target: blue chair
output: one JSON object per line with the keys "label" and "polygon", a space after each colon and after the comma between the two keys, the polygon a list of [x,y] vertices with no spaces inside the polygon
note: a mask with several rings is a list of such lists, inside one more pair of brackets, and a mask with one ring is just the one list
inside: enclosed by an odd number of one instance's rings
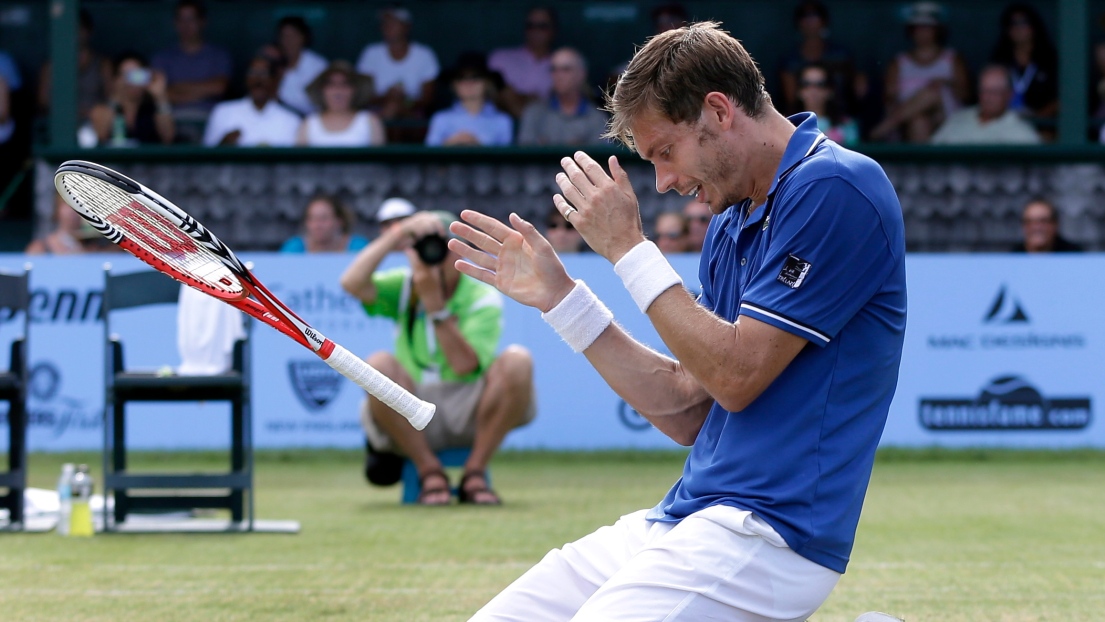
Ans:
{"label": "blue chair", "polygon": [[[421,489],[421,484],[417,470],[413,462],[405,458],[402,469],[402,503],[407,504],[416,503]],[[438,451],[437,456],[444,468],[460,468],[464,466],[470,455],[470,448],[451,448]],[[454,486],[451,493],[456,496],[458,492],[458,487]],[[487,476],[487,484],[491,485],[491,478],[489,470]]]}

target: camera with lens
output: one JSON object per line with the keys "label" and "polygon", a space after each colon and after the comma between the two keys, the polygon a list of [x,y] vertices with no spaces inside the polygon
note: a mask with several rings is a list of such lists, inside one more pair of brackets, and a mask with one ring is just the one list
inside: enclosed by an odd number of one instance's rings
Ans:
{"label": "camera with lens", "polygon": [[437,265],[443,262],[448,252],[447,239],[441,235],[436,233],[432,233],[422,237],[414,242],[413,246],[419,258],[424,264],[432,266]]}

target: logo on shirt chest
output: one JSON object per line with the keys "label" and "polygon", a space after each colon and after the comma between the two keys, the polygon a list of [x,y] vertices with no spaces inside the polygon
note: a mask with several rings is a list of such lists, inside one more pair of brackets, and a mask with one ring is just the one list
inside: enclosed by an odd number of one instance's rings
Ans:
{"label": "logo on shirt chest", "polygon": [[795,289],[801,286],[812,265],[812,264],[790,253],[785,261],[781,273],[777,276],[777,280],[791,288]]}

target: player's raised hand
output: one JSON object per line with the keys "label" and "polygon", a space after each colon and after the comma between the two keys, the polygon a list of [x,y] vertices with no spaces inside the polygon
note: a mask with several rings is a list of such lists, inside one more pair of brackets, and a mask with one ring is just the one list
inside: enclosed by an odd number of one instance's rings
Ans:
{"label": "player's raised hand", "polygon": [[489,216],[470,210],[463,210],[460,215],[463,222],[454,222],[449,226],[452,232],[471,243],[475,248],[455,239],[449,240],[449,248],[468,261],[457,261],[456,266],[459,271],[494,286],[512,299],[545,312],[554,307],[572,290],[574,284],[549,242],[531,224],[515,214],[510,215],[511,227]]}
{"label": "player's raised hand", "polygon": [[637,200],[627,174],[613,155],[609,160],[610,176],[605,172],[599,164],[582,151],[577,151],[572,158],[564,158],[560,161],[564,171],[556,175],[556,181],[563,193],[553,196],[554,204],[560,213],[567,218],[592,249],[614,263],[637,244],[645,239]]}

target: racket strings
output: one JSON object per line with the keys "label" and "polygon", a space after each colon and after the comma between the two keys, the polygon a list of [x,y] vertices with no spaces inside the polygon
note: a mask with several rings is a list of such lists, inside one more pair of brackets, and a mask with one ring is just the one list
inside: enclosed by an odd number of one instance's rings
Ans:
{"label": "racket strings", "polygon": [[178,272],[212,289],[228,294],[240,294],[243,289],[238,279],[211,250],[195,241],[171,221],[137,200],[133,195],[99,179],[78,173],[67,173],[60,180],[70,197],[86,211],[94,214],[120,231],[131,241]]}

